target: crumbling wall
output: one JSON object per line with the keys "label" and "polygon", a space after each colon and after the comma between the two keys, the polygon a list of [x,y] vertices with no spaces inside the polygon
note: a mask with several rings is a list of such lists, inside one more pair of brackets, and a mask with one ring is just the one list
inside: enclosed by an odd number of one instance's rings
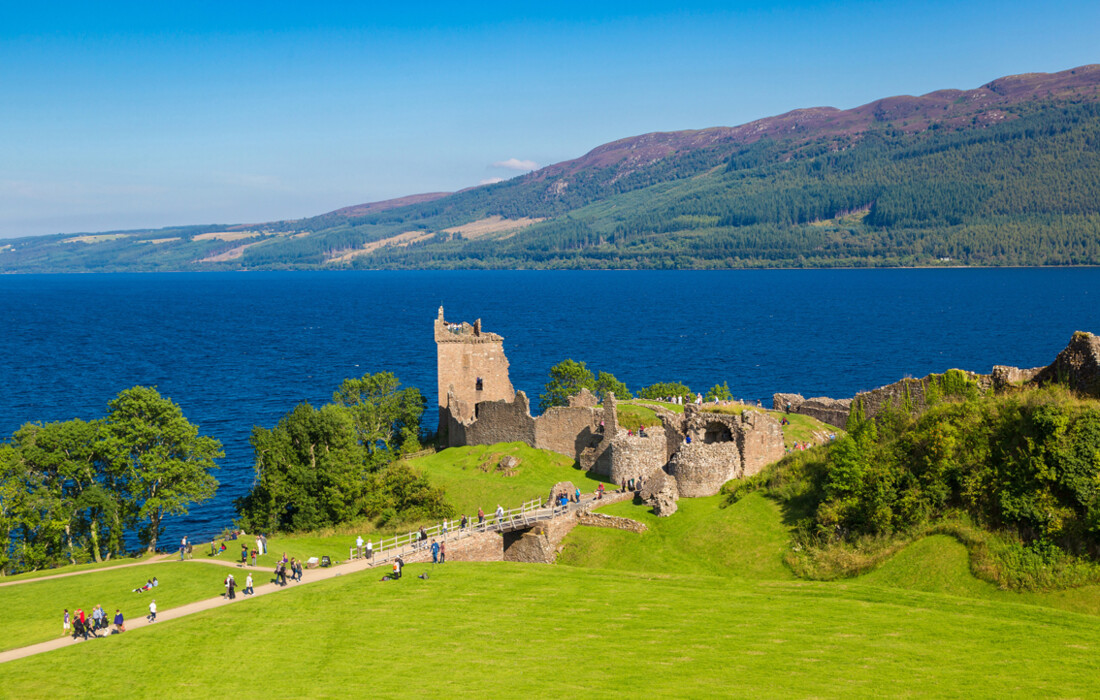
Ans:
{"label": "crumbling wall", "polygon": [[846,427],[852,399],[834,399],[827,397],[814,397],[807,400],[799,394],[777,393],[773,395],[773,409],[777,411],[787,411],[789,405],[791,413],[810,416],[824,423],[840,428]]}
{"label": "crumbling wall", "polygon": [[739,476],[752,476],[761,471],[765,466],[782,458],[785,453],[785,448],[782,427],[775,418],[763,412],[747,410],[741,414],[740,431],[737,438],[741,453],[742,472]]}
{"label": "crumbling wall", "polygon": [[1100,398],[1100,337],[1091,333],[1078,331],[1074,334],[1066,348],[1060,353],[1052,364],[1038,372],[1032,381],[1036,384],[1059,383],[1065,384],[1078,393],[1093,397]]}
{"label": "crumbling wall", "polygon": [[723,484],[732,479],[741,476],[742,470],[740,449],[736,441],[708,444],[696,441],[681,446],[668,464],[667,471],[675,480],[678,494],[682,497],[700,497],[713,495],[719,492]]}
{"label": "crumbling wall", "polygon": [[611,440],[610,451],[610,467],[608,475],[615,485],[631,479],[641,479],[662,468],[667,462],[664,430],[659,427],[651,427],[645,431],[647,436],[628,435],[626,430],[620,429],[617,435]]}
{"label": "crumbling wall", "polygon": [[[485,401],[512,401],[515,393],[509,378],[509,364],[503,349],[503,337],[497,334],[482,331],[480,319],[473,324],[465,323],[458,324],[445,322],[441,306],[434,324],[434,337],[437,347],[437,384],[439,403],[439,428],[442,433],[448,425],[448,412],[463,423],[474,418],[472,411],[477,403]],[[461,402],[449,408],[446,398],[451,392]]]}
{"label": "crumbling wall", "polygon": [[585,447],[599,441],[598,428],[600,411],[594,408],[582,406],[552,407],[534,419],[534,447],[553,451],[575,459]]}
{"label": "crumbling wall", "polygon": [[1045,368],[1041,367],[1028,369],[999,365],[995,365],[990,376],[994,390],[1000,392],[1015,388],[1019,388],[1031,381]]}
{"label": "crumbling wall", "polygon": [[537,445],[535,421],[530,414],[527,398],[523,392],[517,392],[513,402],[500,401],[479,403],[476,407],[474,420],[465,423],[465,445],[485,445],[503,442],[513,442],[520,441],[532,446]]}

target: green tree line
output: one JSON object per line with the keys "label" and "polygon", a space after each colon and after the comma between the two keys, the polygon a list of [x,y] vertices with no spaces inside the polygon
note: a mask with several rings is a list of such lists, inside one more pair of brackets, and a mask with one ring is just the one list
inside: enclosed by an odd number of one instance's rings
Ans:
{"label": "green tree line", "polygon": [[102,419],[25,424],[0,446],[0,571],[11,573],[91,560],[96,562],[124,552],[127,532],[134,532],[151,551],[155,550],[167,517],[187,514],[190,505],[213,497],[219,483],[211,474],[223,452],[219,441],[202,435],[183,415],[179,406],[152,388],[139,386],[123,391],[108,404],[108,415]]}

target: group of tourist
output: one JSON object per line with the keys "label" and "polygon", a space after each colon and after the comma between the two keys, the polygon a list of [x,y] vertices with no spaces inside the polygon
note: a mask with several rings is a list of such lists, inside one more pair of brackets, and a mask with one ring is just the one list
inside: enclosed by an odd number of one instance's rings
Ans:
{"label": "group of tourist", "polygon": [[275,584],[282,586],[287,586],[287,571],[290,570],[290,580],[297,582],[302,581],[303,571],[303,567],[301,561],[296,558],[287,559],[285,552],[276,566],[275,571]]}
{"label": "group of tourist", "polygon": [[[76,608],[72,614],[67,608],[63,610],[63,636],[71,635],[73,639],[81,639],[86,640],[91,637],[98,638],[101,632],[105,632],[111,623],[107,611],[103,609],[102,605],[97,604],[88,616],[82,608]],[[124,617],[120,609],[116,608],[113,620],[114,627],[113,634],[118,634],[126,631]],[[155,622],[157,610],[156,600],[152,599],[149,604],[149,614],[146,619],[150,622]]]}

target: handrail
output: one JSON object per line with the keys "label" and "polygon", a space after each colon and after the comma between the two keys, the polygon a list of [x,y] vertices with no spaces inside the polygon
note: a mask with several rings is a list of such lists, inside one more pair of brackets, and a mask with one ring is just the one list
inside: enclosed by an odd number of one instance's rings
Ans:
{"label": "handrail", "polygon": [[[469,522],[466,528],[456,527],[456,521],[452,519],[424,529],[425,537],[420,539],[420,529],[389,538],[380,539],[376,547],[371,541],[371,559],[380,563],[387,561],[402,553],[409,547],[414,553],[426,547],[428,539],[437,538],[445,542],[460,539],[492,530],[501,532],[518,528],[516,524],[518,518],[520,525],[525,526],[555,517],[566,509],[561,506],[552,506],[548,509],[544,507],[541,499],[532,499],[515,508],[486,516],[483,522],[475,523]],[[349,547],[349,560],[359,558],[358,547]]]}

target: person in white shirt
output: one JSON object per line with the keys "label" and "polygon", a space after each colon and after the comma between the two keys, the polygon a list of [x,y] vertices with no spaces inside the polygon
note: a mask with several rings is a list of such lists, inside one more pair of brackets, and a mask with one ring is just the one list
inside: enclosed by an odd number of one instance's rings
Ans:
{"label": "person in white shirt", "polygon": [[358,535],[356,542],[356,550],[358,556],[362,557],[364,552],[364,541],[361,535]]}
{"label": "person in white shirt", "polygon": [[244,591],[244,595],[251,595],[254,593],[253,586],[253,578],[251,573],[248,573],[246,580],[246,585]]}
{"label": "person in white shirt", "polygon": [[157,610],[156,601],[155,599],[150,602],[149,607],[149,614],[147,618],[150,623],[155,622],[156,618]]}
{"label": "person in white shirt", "polygon": [[367,541],[365,550],[367,559],[371,559],[373,554],[372,549],[372,543],[369,541]]}

